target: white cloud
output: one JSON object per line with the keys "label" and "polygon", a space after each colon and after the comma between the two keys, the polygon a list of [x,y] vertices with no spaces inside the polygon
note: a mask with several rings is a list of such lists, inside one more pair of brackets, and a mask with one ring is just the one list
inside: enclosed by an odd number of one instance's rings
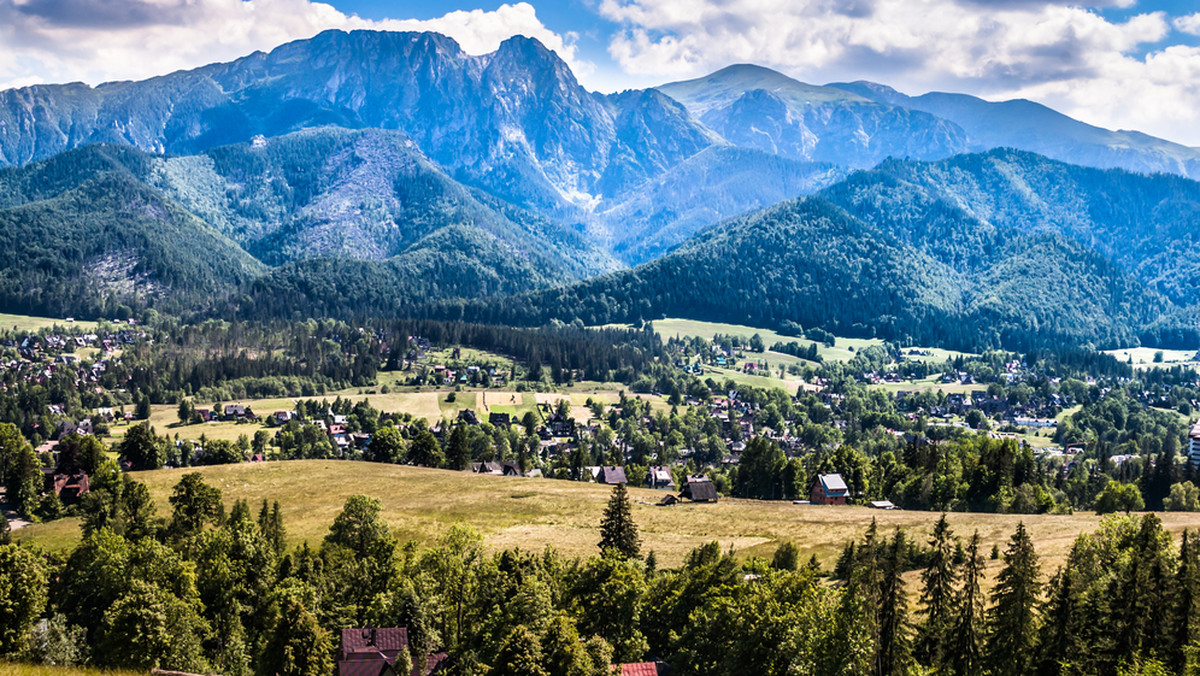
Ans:
{"label": "white cloud", "polygon": [[1182,32],[1200,36],[1200,13],[1195,13],[1190,15],[1178,17],[1173,21],[1175,28]]}
{"label": "white cloud", "polygon": [[[932,90],[962,91],[992,98],[1028,97],[1053,105],[1069,115],[1108,127],[1133,128],[1187,143],[1200,144],[1200,130],[1194,111],[1200,110],[1200,51],[1184,46],[1167,47],[1143,56],[1144,50],[1170,36],[1172,24],[1163,12],[1142,13],[1120,22],[1108,20],[1094,8],[1133,6],[1133,0],[1099,0],[1087,3],[1037,0],[602,0],[599,11],[621,27],[609,43],[609,53],[627,73],[658,74],[662,79],[697,76],[732,63],[749,62],[770,66],[811,83],[870,78],[914,94]],[[1200,31],[1199,14],[1174,20],[1175,29]]]}
{"label": "white cloud", "polygon": [[329,4],[307,0],[38,0],[0,0],[0,88],[43,82],[83,81],[93,84],[108,80],[138,79],[242,56],[256,50],[268,50],[291,40],[308,38],[325,29],[433,30],[455,38],[469,54],[493,52],[502,40],[517,34],[537,38],[580,72],[589,72],[592,65],[579,60],[572,39],[549,30],[538,19],[533,6],[526,2],[502,5],[494,11],[456,11],[428,20],[393,20],[373,21],[342,13]]}

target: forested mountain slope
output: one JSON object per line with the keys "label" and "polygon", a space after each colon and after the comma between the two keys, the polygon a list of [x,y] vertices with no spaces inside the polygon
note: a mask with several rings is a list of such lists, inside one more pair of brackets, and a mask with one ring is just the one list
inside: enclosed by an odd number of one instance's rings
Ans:
{"label": "forested mountain slope", "polygon": [[981,154],[964,155],[932,163],[887,161],[872,171],[860,173],[822,192],[823,196],[847,208],[852,214],[944,258],[978,257],[987,253],[988,242],[963,241],[961,233],[942,227],[939,212],[954,208],[998,229],[1061,235],[1097,252],[1179,306],[1200,304],[1200,260],[1193,255],[1200,233],[1200,183],[1169,175],[1140,175],[1118,170],[1097,170],[1070,165],[1025,152],[1001,149]]}
{"label": "forested mountain slope", "polygon": [[107,317],[116,306],[153,307],[175,312],[207,309],[277,265],[268,278],[287,294],[264,303],[276,313],[289,314],[298,307],[322,313],[323,304],[342,295],[334,285],[369,278],[372,293],[404,298],[483,297],[516,293],[587,277],[619,267],[613,258],[590,245],[580,234],[457,183],[423,157],[406,138],[395,132],[328,128],[214,149],[198,156],[153,156],[122,145],[92,145],[16,169],[0,170],[0,246],[13,253],[0,264],[0,305],[20,311]]}
{"label": "forested mountain slope", "polygon": [[0,269],[0,305],[7,311],[107,317],[126,316],[137,306],[154,305],[176,310],[207,306],[213,296],[227,293],[265,271],[265,267],[227,237],[139,179],[149,170],[149,156],[126,147],[90,146],[23,169],[0,170],[0,248],[5,252]]}
{"label": "forested mountain slope", "polygon": [[440,317],[537,325],[555,319],[593,324],[647,320],[666,315],[776,327],[787,319],[805,326],[820,326],[842,334],[879,336],[904,342],[975,348],[1000,345],[1017,348],[1066,343],[1126,344],[1136,341],[1141,330],[1172,306],[1167,301],[1093,251],[1059,235],[998,229],[959,210],[943,213],[941,227],[989,248],[971,261],[955,261],[858,218],[823,198],[794,200],[723,224],[702,234],[672,254],[633,269],[572,285],[495,302],[441,304],[430,311]]}

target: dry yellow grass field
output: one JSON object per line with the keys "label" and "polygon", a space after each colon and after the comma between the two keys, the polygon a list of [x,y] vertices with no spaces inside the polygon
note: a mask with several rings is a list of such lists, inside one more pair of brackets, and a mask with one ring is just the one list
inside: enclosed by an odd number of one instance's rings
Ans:
{"label": "dry yellow grass field", "polygon": [[[180,476],[188,471],[201,471],[207,481],[221,488],[227,504],[246,498],[255,510],[262,499],[280,500],[290,543],[319,543],[348,496],[360,493],[380,498],[386,519],[399,537],[429,544],[454,523],[467,523],[478,529],[491,547],[541,550],[548,545],[571,556],[595,553],[600,517],[611,490],[606,486],[545,479],[507,478],[421,468],[342,461],[292,461],[136,473],[133,477],[148,484],[162,515],[169,512],[167,497]],[[924,541],[938,513],[870,510],[866,508],[801,506],[783,502],[723,499],[717,504],[682,504],[670,507],[653,506],[665,493],[632,487],[633,515],[641,530],[644,551],[654,550],[663,566],[676,566],[693,547],[715,540],[742,553],[770,556],[781,542],[791,539],[805,555],[816,554],[824,566],[831,567],[846,540],[859,538],[874,518],[884,534],[899,526]],[[994,542],[1003,549],[1018,521],[1026,522],[1048,573],[1062,562],[1074,538],[1095,528],[1101,519],[1090,512],[1066,516],[971,514],[951,513],[948,518],[956,533],[965,536],[978,529],[988,552]],[[79,538],[77,519],[68,519],[18,530],[17,538],[55,549],[70,547]],[[1200,514],[1168,513],[1160,515],[1168,529],[1177,536],[1185,528],[1200,528]]]}

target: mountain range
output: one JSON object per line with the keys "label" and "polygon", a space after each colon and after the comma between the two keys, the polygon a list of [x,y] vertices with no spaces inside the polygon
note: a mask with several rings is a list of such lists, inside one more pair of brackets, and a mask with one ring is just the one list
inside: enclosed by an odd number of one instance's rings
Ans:
{"label": "mountain range", "polygon": [[511,37],[490,55],[468,55],[452,40],[436,33],[328,32],[263,53],[138,82],[36,86],[0,92],[0,182],[0,241],[14,254],[0,270],[0,309],[102,316],[118,307],[251,316],[427,313],[521,323],[577,318],[589,322],[646,319],[665,313],[774,325],[787,320],[854,333],[966,346],[1090,341],[1104,345],[1193,340],[1190,317],[1200,298],[1189,249],[1194,245],[1200,151],[1134,132],[1102,130],[1028,101],[989,102],[955,93],[911,97],[869,81],[814,86],[751,64],[732,66],[702,78],[608,95],[586,91],[564,62],[534,39]]}

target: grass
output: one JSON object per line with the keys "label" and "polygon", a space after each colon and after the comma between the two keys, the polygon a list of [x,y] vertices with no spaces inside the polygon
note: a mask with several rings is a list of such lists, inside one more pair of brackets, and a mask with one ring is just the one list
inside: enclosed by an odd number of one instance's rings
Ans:
{"label": "grass", "polygon": [[[348,496],[361,493],[381,499],[386,520],[400,538],[428,544],[455,523],[467,523],[479,530],[490,547],[536,550],[549,546],[569,555],[587,556],[595,552],[600,518],[611,491],[607,486],[543,479],[508,478],[403,466],[341,461],[289,461],[135,473],[133,477],[149,486],[161,515],[169,514],[167,497],[184,472],[200,471],[208,482],[220,488],[227,505],[238,499],[248,499],[254,512],[263,498],[281,503],[290,544],[319,543]],[[799,506],[786,502],[723,499],[717,504],[682,504],[670,507],[652,506],[666,493],[631,487],[634,518],[641,530],[644,551],[654,550],[662,564],[675,567],[691,549],[714,540],[741,553],[770,556],[782,541],[795,541],[805,558],[815,553],[825,567],[831,567],[846,540],[859,538],[874,518],[884,534],[899,526],[919,540],[925,540],[938,514],[928,512],[878,511],[860,507]],[[1100,518],[1089,513],[1062,516],[974,514],[953,513],[947,516],[956,533],[965,536],[978,529],[987,552],[995,542],[1003,549],[1018,521],[1023,521],[1031,532],[1047,573],[1062,563],[1075,536],[1095,529]],[[80,538],[76,519],[29,526],[15,533],[15,538],[57,551],[70,547]],[[1169,531],[1178,534],[1185,528],[1200,528],[1200,514],[1168,513],[1160,515]]]}
{"label": "grass", "polygon": [[103,670],[94,668],[74,666],[57,666],[30,664],[15,662],[8,662],[0,659],[0,675],[5,676],[133,676],[146,673],[142,672],[122,670]]}
{"label": "grass", "polygon": [[77,320],[71,323],[67,323],[62,319],[0,313],[0,331],[37,331],[44,328],[59,327],[93,330],[98,326],[97,322]]}
{"label": "grass", "polygon": [[[544,403],[555,404],[560,399],[567,399],[571,405],[571,413],[579,423],[588,420],[592,413],[585,407],[588,399],[601,401],[607,406],[617,403],[625,386],[618,383],[589,382],[579,382],[560,392],[517,392],[513,389],[464,388],[455,393],[455,401],[447,401],[447,396],[454,391],[451,387],[408,388],[383,394],[378,392],[378,387],[369,388],[374,394],[360,394],[360,388],[353,388],[305,398],[333,402],[338,396],[356,402],[365,399],[376,409],[390,413],[409,413],[432,423],[445,418],[454,419],[462,409],[473,409],[481,421],[486,421],[489,412],[509,413],[520,420],[527,411],[537,411],[538,405]],[[261,423],[213,422],[182,426],[178,422],[177,405],[152,405],[149,422],[158,434],[185,439],[198,439],[202,435],[209,439],[235,441],[244,434],[252,439],[256,431],[266,429],[274,435],[274,430]],[[249,406],[264,420],[276,411],[295,409],[296,398],[269,398],[220,403],[241,403]],[[626,392],[630,396],[637,396],[650,401],[653,410],[669,410],[670,406],[663,397],[655,395],[636,395]],[[120,423],[111,426],[112,443],[120,442],[131,425]],[[395,380],[394,373],[381,374],[381,380]],[[197,408],[213,408],[213,403],[196,403]]]}
{"label": "grass", "polygon": [[[777,342],[797,342],[806,347],[814,341],[779,334],[772,330],[740,325],[699,321],[677,318],[666,318],[652,322],[654,329],[664,340],[674,337],[701,337],[711,340],[715,334],[734,336],[748,340],[755,334],[759,334],[768,347]],[[833,347],[827,347],[821,343],[817,343],[818,353],[824,360],[850,361],[856,352],[874,345],[883,345],[883,340],[847,338],[838,336]],[[960,355],[970,354],[935,348],[919,348],[930,355],[908,358],[923,361],[945,361]],[[803,361],[787,355],[768,352],[765,359],[776,369],[781,364],[785,366]],[[747,353],[747,358],[754,359],[754,355]]]}
{"label": "grass", "polygon": [[[1135,369],[1150,368],[1167,368],[1175,366],[1183,366],[1197,369],[1200,365],[1194,358],[1198,353],[1193,350],[1164,350],[1148,347],[1138,347],[1104,351],[1105,354],[1111,355],[1122,362],[1131,362]],[[1155,362],[1154,358],[1157,352],[1162,352],[1163,358],[1161,362]]]}
{"label": "grass", "polygon": [[927,378],[909,381],[897,382],[883,382],[872,386],[894,394],[900,391],[916,392],[929,391],[951,393],[961,393],[968,394],[973,391],[986,390],[987,384],[963,384],[957,381],[950,383],[941,383],[940,375]]}

